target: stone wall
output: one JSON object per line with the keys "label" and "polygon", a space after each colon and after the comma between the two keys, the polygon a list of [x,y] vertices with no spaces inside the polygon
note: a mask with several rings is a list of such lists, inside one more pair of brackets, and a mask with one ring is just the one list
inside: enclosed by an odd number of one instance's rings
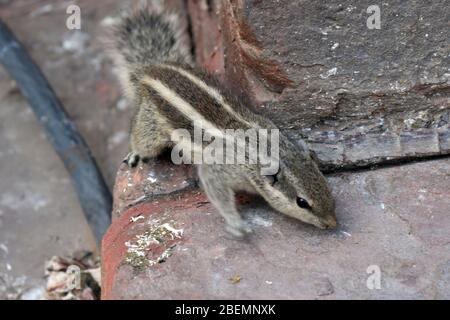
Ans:
{"label": "stone wall", "polygon": [[197,59],[199,64],[220,76],[230,86],[253,98],[256,109],[266,114],[291,136],[306,139],[325,169],[333,169],[432,156],[450,153],[449,111],[450,107],[450,71],[448,22],[450,18],[450,8],[445,1],[385,1],[379,2],[381,29],[368,29],[367,20],[373,13],[367,13],[367,8],[375,3],[371,1],[248,1],[188,0],[188,7]]}

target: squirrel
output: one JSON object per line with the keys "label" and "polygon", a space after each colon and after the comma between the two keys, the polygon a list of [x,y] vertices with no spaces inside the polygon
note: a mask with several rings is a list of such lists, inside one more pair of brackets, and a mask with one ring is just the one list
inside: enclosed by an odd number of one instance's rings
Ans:
{"label": "squirrel", "polygon": [[[179,22],[176,12],[172,12],[146,4],[123,16],[113,29],[111,45],[113,57],[125,95],[137,106],[131,124],[130,145],[132,150],[124,160],[130,167],[136,166],[139,161],[144,161],[159,156],[165,151],[174,147],[171,135],[174,129],[184,128],[192,133],[194,122],[201,121],[220,133],[227,129],[277,129],[276,125],[266,118],[252,110],[246,98],[240,97],[228,90],[211,74],[193,65],[187,36]],[[274,209],[284,214],[323,229],[335,228],[337,224],[334,201],[326,180],[304,145],[295,143],[279,132],[279,162],[278,171],[272,175],[263,175],[260,164],[196,164],[200,184],[211,202],[223,217],[228,231],[241,238],[251,231],[238,212],[235,202],[235,192],[242,191],[259,194]]]}

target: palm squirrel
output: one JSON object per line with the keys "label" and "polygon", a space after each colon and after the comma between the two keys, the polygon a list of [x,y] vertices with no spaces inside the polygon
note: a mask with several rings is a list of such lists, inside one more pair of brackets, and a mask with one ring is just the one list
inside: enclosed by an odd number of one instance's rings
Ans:
{"label": "palm squirrel", "polygon": [[[126,96],[133,101],[137,108],[131,124],[131,151],[125,160],[130,167],[136,166],[138,161],[156,157],[176,143],[171,138],[172,130],[181,128],[192,132],[195,121],[200,121],[210,128],[222,133],[227,129],[274,129],[278,128],[269,120],[250,110],[248,100],[237,96],[222,86],[215,77],[200,69],[192,66],[188,41],[175,13],[145,5],[121,18],[114,29],[112,40],[113,57]],[[251,231],[238,212],[235,203],[235,192],[244,191],[259,194],[277,211],[323,229],[336,227],[333,199],[325,178],[321,173],[305,147],[294,143],[280,132],[279,137],[279,170],[273,175],[262,175],[261,164],[196,164],[200,183],[209,199],[226,221],[227,230],[240,237]]]}

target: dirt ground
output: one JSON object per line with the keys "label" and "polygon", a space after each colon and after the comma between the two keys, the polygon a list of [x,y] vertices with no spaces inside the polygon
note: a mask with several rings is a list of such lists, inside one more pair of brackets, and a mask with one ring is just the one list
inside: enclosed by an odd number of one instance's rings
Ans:
{"label": "dirt ground", "polygon": [[[66,170],[48,142],[33,113],[13,82],[2,67],[0,73],[0,228],[0,299],[35,298],[42,293],[44,286],[44,262],[52,256],[70,254],[79,249],[95,250],[95,244],[84,218]],[[0,16],[23,43],[32,57],[47,77],[53,88],[90,147],[106,179],[108,186],[112,188],[117,169],[128,148],[128,126],[132,108],[122,97],[102,42],[112,18],[121,8],[128,7],[131,1],[41,1],[15,0],[0,2]],[[68,30],[66,26],[66,8],[74,2],[81,7],[81,30]]]}

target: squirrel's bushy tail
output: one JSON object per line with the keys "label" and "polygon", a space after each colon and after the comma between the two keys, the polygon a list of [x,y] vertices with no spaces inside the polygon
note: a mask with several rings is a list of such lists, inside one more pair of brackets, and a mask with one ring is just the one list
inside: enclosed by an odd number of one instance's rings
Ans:
{"label": "squirrel's bushy tail", "polygon": [[187,30],[187,23],[175,12],[167,12],[158,1],[153,1],[150,5],[146,0],[140,5],[123,16],[119,20],[113,27],[109,43],[110,50],[115,64],[118,69],[119,77],[126,92],[132,95],[130,77],[147,65],[168,62],[191,63],[192,59],[191,54],[190,41]]}

